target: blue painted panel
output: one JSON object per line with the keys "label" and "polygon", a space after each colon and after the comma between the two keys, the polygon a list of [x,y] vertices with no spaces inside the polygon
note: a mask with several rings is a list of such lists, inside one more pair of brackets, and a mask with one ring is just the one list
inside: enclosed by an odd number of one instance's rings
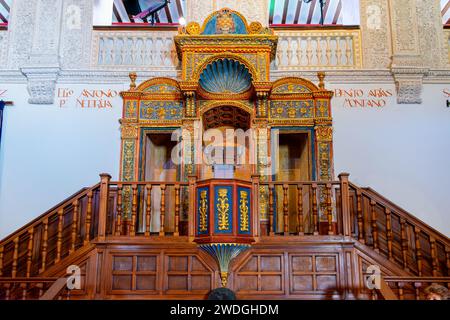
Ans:
{"label": "blue painted panel", "polygon": [[[238,197],[238,234],[244,234],[246,235],[251,234],[252,226],[251,221],[252,223],[251,200],[251,192],[250,188],[242,187],[238,187],[237,191]],[[245,214],[247,217],[247,222],[245,226],[244,224],[243,217]],[[244,209],[243,207],[247,208],[248,212],[243,214],[242,210]],[[241,193],[246,193],[248,197],[246,197]]]}
{"label": "blue painted panel", "polygon": [[[233,186],[214,186],[214,222],[215,226],[213,231],[218,234],[231,234],[233,226]],[[220,210],[227,215],[219,221],[221,214]]]}
{"label": "blue painted panel", "polygon": [[182,118],[183,103],[179,101],[141,101],[140,110],[140,118],[146,120],[177,120]]}
{"label": "blue painted panel", "polygon": [[[209,204],[210,206],[209,199],[209,187],[203,187],[197,189],[197,207],[196,211],[197,221],[197,234],[200,235],[204,235],[209,233],[209,221],[210,215]],[[206,228],[202,228],[201,223],[201,215],[202,197],[202,193],[206,193],[206,197],[205,201],[206,211]]]}

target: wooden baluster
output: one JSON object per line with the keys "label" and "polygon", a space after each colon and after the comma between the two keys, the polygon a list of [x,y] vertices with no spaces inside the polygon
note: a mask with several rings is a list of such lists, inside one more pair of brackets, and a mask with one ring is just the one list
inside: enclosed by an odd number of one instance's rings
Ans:
{"label": "wooden baluster", "polygon": [[146,196],[147,194],[146,201],[146,223],[145,236],[150,236],[150,230],[151,224],[150,226],[151,220],[151,199],[152,185],[146,185]]}
{"label": "wooden baluster", "polygon": [[193,238],[195,235],[196,231],[195,227],[196,215],[197,210],[195,202],[196,202],[197,179],[197,176],[193,175],[189,174],[191,175],[188,175],[188,187],[187,191],[188,199],[188,234],[189,238]]}
{"label": "wooden baluster", "polygon": [[90,240],[91,219],[92,215],[92,210],[93,192],[91,191],[89,191],[87,195],[88,200],[86,216],[85,227],[85,234],[84,245],[86,245]]}
{"label": "wooden baluster", "polygon": [[261,233],[260,209],[259,203],[260,197],[260,177],[261,176],[252,174],[251,177],[252,186],[251,189],[251,201],[249,204],[251,212],[253,212],[252,219],[252,221],[250,221],[250,226],[255,237],[259,237]]}
{"label": "wooden baluster", "polygon": [[71,234],[71,245],[70,249],[69,254],[73,253],[76,249],[78,237],[78,227],[79,207],[79,203],[78,199],[73,202],[73,213],[72,217]]}
{"label": "wooden baluster", "polygon": [[431,251],[432,267],[432,271],[433,277],[437,277],[438,271],[438,260],[436,244],[436,240],[432,237],[430,237],[430,247]]}
{"label": "wooden baluster", "polygon": [[404,300],[404,291],[403,286],[404,288],[404,283],[402,282],[398,282],[397,287],[398,285],[398,290],[399,300]]}
{"label": "wooden baluster", "polygon": [[118,184],[117,189],[117,201],[116,199],[117,207],[117,212],[115,234],[116,236],[120,236],[121,235],[122,227],[122,194],[123,186],[120,184]]}
{"label": "wooden baluster", "polygon": [[402,218],[400,219],[401,229],[401,245],[402,251],[403,269],[406,269],[404,270],[409,271],[407,256],[408,248],[408,243],[406,229],[406,220]]}
{"label": "wooden baluster", "polygon": [[313,233],[314,235],[318,235],[319,234],[318,227],[318,216],[317,197],[317,185],[318,184],[314,183],[312,185],[312,197],[313,225]]}
{"label": "wooden baluster", "polygon": [[130,236],[135,236],[136,232],[136,225],[137,205],[137,186],[138,185],[134,184],[132,186],[132,204],[131,219],[130,232]]}
{"label": "wooden baluster", "polygon": [[11,277],[14,278],[16,277],[17,272],[18,256],[19,242],[19,238],[18,236],[13,240],[14,244],[13,259],[12,266]]}
{"label": "wooden baluster", "polygon": [[55,263],[59,262],[61,258],[62,236],[63,228],[64,210],[61,208],[58,212],[58,218],[57,237],[57,247],[56,254]]}
{"label": "wooden baluster", "polygon": [[286,184],[283,184],[283,215],[284,231],[284,235],[289,235],[289,220],[288,201],[288,187],[290,187]]}
{"label": "wooden baluster", "polygon": [[26,282],[22,282],[20,283],[20,287],[22,290],[22,300],[26,300],[27,296],[27,284]]}
{"label": "wooden baluster", "polygon": [[4,247],[2,246],[0,246],[0,277],[4,276],[3,275],[3,263]]}
{"label": "wooden baluster", "polygon": [[4,284],[5,292],[5,300],[10,300],[10,289],[11,285],[10,283],[6,283]]}
{"label": "wooden baluster", "polygon": [[98,198],[98,203],[97,224],[97,228],[96,232],[98,241],[105,241],[108,230],[107,231],[108,217],[108,204],[110,199],[109,195],[110,187],[110,182],[111,176],[103,172],[100,176],[100,184]]}
{"label": "wooden baluster", "polygon": [[376,291],[377,290],[373,289],[371,291],[371,299],[374,300],[378,300],[378,296]]}
{"label": "wooden baluster", "polygon": [[328,235],[334,235],[333,226],[332,221],[333,223],[332,206],[332,202],[331,198],[332,194],[332,185],[328,183],[326,186],[326,206],[327,206],[326,210],[327,214],[328,230]]}
{"label": "wooden baluster", "polygon": [[165,236],[165,194],[166,186],[167,185],[163,184],[160,186],[161,192],[161,199],[160,218],[160,230],[159,235],[161,236]]}
{"label": "wooden baluster", "polygon": [[33,252],[33,243],[34,233],[34,229],[32,226],[28,231],[29,237],[27,251],[27,261],[26,276],[28,279],[31,275],[32,258]]}
{"label": "wooden baluster", "polygon": [[420,240],[419,235],[420,237],[420,230],[418,227],[414,227],[415,243],[416,258],[418,273],[419,276],[422,276],[422,256]]}
{"label": "wooden baluster", "polygon": [[391,215],[391,211],[389,208],[385,208],[386,224],[387,240],[388,254],[388,258],[389,260],[393,260],[393,237],[392,228]]}
{"label": "wooden baluster", "polygon": [[419,282],[414,282],[415,292],[415,298],[416,300],[420,300],[420,288],[422,284]]}
{"label": "wooden baluster", "polygon": [[[446,255],[446,261],[447,273],[446,273],[448,277],[450,274],[450,247],[446,247],[445,249]],[[1,257],[0,259],[0,269],[1,267]],[[0,258],[1,256],[1,250],[0,252]],[[447,285],[450,286],[450,283]],[[1,271],[0,274],[1,276]]]}
{"label": "wooden baluster", "polygon": [[269,186],[269,235],[272,236],[274,235],[274,186],[275,185],[271,184]]}
{"label": "wooden baluster", "polygon": [[370,201],[371,211],[372,233],[373,243],[373,247],[375,251],[379,252],[378,232],[377,221],[376,204],[377,203],[373,200]]}
{"label": "wooden baluster", "polygon": [[38,291],[38,298],[40,298],[44,293],[43,289],[44,285],[42,282],[40,282],[36,284],[36,288],[40,289]]}
{"label": "wooden baluster", "polygon": [[298,235],[304,235],[304,227],[303,208],[303,186],[302,184],[298,184],[297,187],[297,201],[298,199],[297,205],[297,209],[298,225],[297,232],[298,230]]}
{"label": "wooden baluster", "polygon": [[46,218],[43,222],[43,234],[41,258],[41,268],[40,273],[44,272],[46,268],[47,251],[48,241],[48,218]]}
{"label": "wooden baluster", "polygon": [[175,227],[174,236],[179,236],[179,222],[180,204],[180,185],[176,184],[178,185],[175,185]]}
{"label": "wooden baluster", "polygon": [[[352,215],[350,211],[350,201],[349,178],[349,173],[342,173],[338,175],[340,183],[339,188],[340,190],[340,206],[342,222],[342,235],[349,237],[353,236],[352,235]],[[336,190],[335,192],[336,196],[337,196]]]}
{"label": "wooden baluster", "polygon": [[364,228],[364,222],[362,210],[362,195],[360,190],[357,190],[356,194],[357,196],[357,213],[358,233],[358,240],[362,243],[364,244],[365,243]]}

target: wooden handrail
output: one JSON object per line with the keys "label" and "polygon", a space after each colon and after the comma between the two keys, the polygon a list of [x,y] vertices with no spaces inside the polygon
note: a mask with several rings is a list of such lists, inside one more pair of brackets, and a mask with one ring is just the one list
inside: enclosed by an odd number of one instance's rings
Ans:
{"label": "wooden handrail", "polygon": [[[379,291],[382,297],[386,300],[403,300],[407,299],[420,300],[425,296],[423,291],[428,286],[432,284],[440,284],[444,286],[450,287],[450,277],[412,277],[384,276],[381,282],[382,287]],[[395,298],[391,296],[393,294]]]}
{"label": "wooden handrail", "polygon": [[258,184],[265,186],[273,185],[276,186],[282,186],[286,184],[290,186],[295,186],[299,184],[308,185],[321,185],[325,186],[328,184],[335,185],[339,185],[340,181],[339,180],[335,181],[285,181],[281,180],[279,181],[275,181],[261,182]]}
{"label": "wooden handrail", "polygon": [[57,299],[66,288],[67,284],[67,279],[65,278],[58,278],[50,287],[39,299],[40,300],[53,300]]}
{"label": "wooden handrail", "polygon": [[382,278],[387,282],[413,282],[434,283],[450,283],[450,277],[418,277],[412,276],[408,277],[394,276],[386,276]]}
{"label": "wooden handrail", "polygon": [[163,184],[167,186],[173,186],[177,185],[182,186],[188,186],[188,182],[184,182],[174,181],[172,182],[162,181],[116,181],[112,181],[108,183],[110,186],[119,185],[123,186],[132,185],[143,186],[150,185],[155,186]]}
{"label": "wooden handrail", "polygon": [[398,300],[398,298],[383,277],[380,282],[381,286],[379,290],[385,301],[386,300]]}

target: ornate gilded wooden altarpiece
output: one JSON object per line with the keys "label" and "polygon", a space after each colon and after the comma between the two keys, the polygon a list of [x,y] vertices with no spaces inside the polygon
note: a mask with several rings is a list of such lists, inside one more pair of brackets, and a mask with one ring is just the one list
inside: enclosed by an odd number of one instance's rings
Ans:
{"label": "ornate gilded wooden altarpiece", "polygon": [[[192,22],[179,29],[179,33],[174,39],[181,64],[181,79],[152,78],[136,86],[136,74],[130,74],[131,81],[130,90],[122,92],[123,102],[123,116],[121,120],[121,161],[120,176],[123,181],[136,181],[143,180],[142,167],[143,142],[145,133],[149,130],[174,130],[179,128],[183,129],[182,150],[185,161],[181,168],[180,180],[187,181],[188,176],[198,174],[199,167],[194,161],[199,151],[192,133],[197,121],[202,121],[207,113],[224,106],[247,118],[251,127],[257,131],[256,155],[258,163],[252,167],[252,174],[260,174],[260,180],[274,179],[272,175],[263,174],[269,165],[271,134],[272,130],[301,130],[309,132],[309,146],[312,157],[311,178],[315,180],[333,180],[331,99],[333,94],[324,88],[324,73],[318,73],[319,86],[306,79],[291,77],[270,82],[270,65],[275,56],[278,40],[271,29],[264,27],[258,22],[248,23],[243,15],[229,9],[223,9],[212,14],[201,24]],[[267,221],[267,191],[261,186],[259,204],[259,221]],[[130,190],[124,190],[124,215],[129,216],[130,208],[126,200],[130,195]],[[181,219],[187,219],[186,213],[182,212]]]}

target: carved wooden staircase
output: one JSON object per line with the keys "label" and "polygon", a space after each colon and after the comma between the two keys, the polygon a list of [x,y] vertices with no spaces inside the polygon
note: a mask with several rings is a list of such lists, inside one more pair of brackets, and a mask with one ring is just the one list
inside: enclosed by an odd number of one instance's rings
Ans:
{"label": "carved wooden staircase", "polygon": [[[109,175],[101,174],[101,183],[81,190],[0,242],[0,299],[36,299],[40,297],[66,299],[202,299],[212,289],[220,285],[220,279],[215,262],[192,242],[194,229],[196,179],[192,177],[186,182],[111,182]],[[259,192],[267,191],[269,207],[268,220],[261,222],[256,243],[232,263],[229,287],[237,292],[238,298],[259,299],[378,299],[384,295],[365,288],[365,277],[368,266],[377,265],[393,293],[400,299],[423,299],[423,287],[434,282],[450,285],[450,239],[443,235],[369,188],[361,188],[348,181],[348,174],[340,174],[339,181],[317,182],[262,182],[256,177],[252,179],[254,199],[259,198]],[[160,229],[156,232],[150,230],[152,191],[156,190],[173,190],[174,198],[166,199],[166,192],[160,192]],[[68,290],[56,280],[66,276],[66,268],[71,265],[80,266],[82,287],[78,290]],[[124,218],[123,212],[128,198],[131,216]],[[281,211],[274,205],[278,193],[283,202]],[[167,201],[174,201],[174,211],[166,211]],[[296,215],[290,213],[288,204],[295,202]],[[187,212],[187,219],[183,219],[182,212]],[[182,202],[188,203],[188,207],[183,207]]]}

